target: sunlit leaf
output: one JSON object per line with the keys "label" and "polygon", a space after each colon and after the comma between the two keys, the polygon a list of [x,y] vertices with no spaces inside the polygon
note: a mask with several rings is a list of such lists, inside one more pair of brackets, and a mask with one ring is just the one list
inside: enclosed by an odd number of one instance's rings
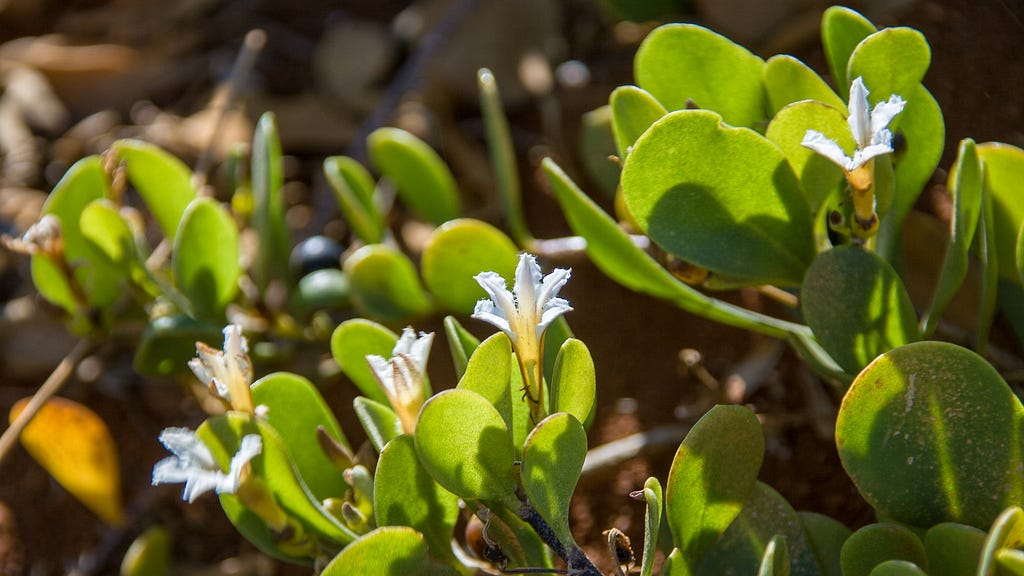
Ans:
{"label": "sunlit leaf", "polygon": [[369,135],[367,142],[369,154],[378,170],[394,184],[400,198],[417,216],[438,225],[459,216],[461,204],[455,180],[447,166],[437,153],[425,142],[408,132],[397,128],[379,128]]}

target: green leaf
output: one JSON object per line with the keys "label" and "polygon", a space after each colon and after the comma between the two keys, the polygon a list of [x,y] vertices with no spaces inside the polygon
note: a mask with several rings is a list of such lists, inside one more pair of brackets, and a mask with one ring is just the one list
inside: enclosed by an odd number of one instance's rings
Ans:
{"label": "green leaf", "polygon": [[993,576],[996,570],[996,558],[1000,550],[1008,548],[1020,548],[1024,543],[1024,511],[1018,506],[1011,506],[1001,512],[992,525],[985,540],[977,573],[980,576]]}
{"label": "green leaf", "polygon": [[914,563],[903,560],[887,560],[877,565],[870,573],[870,576],[928,576],[925,572]]}
{"label": "green leaf", "polygon": [[945,342],[921,342],[894,349],[875,360],[857,377],[845,396],[836,422],[836,438],[841,461],[865,500],[886,517],[914,526],[930,526],[947,520],[985,529],[1005,507],[1024,498],[1024,480],[1018,472],[1023,463],[1020,431],[1024,409],[1001,377],[984,359],[969,350]]}
{"label": "green leaf", "polygon": [[[294,519],[319,538],[340,547],[353,541],[357,536],[326,511],[297,474],[287,449],[277,432],[267,423],[243,413],[231,412],[210,418],[195,431],[222,469],[227,469],[233,456],[238,452],[243,436],[257,433],[262,439],[262,451],[250,461],[253,475],[262,481],[280,506]],[[246,510],[234,494],[220,494],[221,502],[229,518],[244,536],[262,549],[277,550],[286,557],[292,557],[278,547],[265,523],[253,514],[241,515],[239,510]]]}
{"label": "green leaf", "polygon": [[602,106],[582,115],[580,129],[578,146],[581,163],[597,188],[608,198],[613,198],[619,185],[621,166],[610,158],[617,154],[617,146],[612,124],[612,112],[609,106]]}
{"label": "green leaf", "polygon": [[149,527],[133,541],[123,557],[119,572],[119,576],[165,576],[170,573],[171,559],[171,535],[162,525],[156,524]]}
{"label": "green leaf", "polygon": [[251,387],[254,404],[268,407],[266,421],[277,431],[293,460],[295,467],[306,486],[318,501],[322,501],[330,497],[343,498],[348,487],[341,472],[322,450],[317,439],[317,428],[321,427],[334,439],[351,450],[349,443],[335,417],[318,390],[310,381],[300,375],[284,372],[278,372],[260,378]]}
{"label": "green leaf", "polygon": [[811,209],[816,213],[825,205],[826,199],[846,184],[844,171],[828,159],[801,144],[807,130],[812,129],[822,133],[837,143],[845,150],[854,151],[856,145],[844,114],[845,106],[838,108],[816,101],[796,102],[781,109],[772,120],[766,132],[766,137],[781,149],[794,173],[799,179]]}
{"label": "green leaf", "polygon": [[476,499],[501,502],[515,502],[514,463],[514,451],[510,435],[502,417],[486,398],[470,390],[446,390],[432,397],[421,410],[415,432],[416,445],[421,461],[437,482],[451,492],[465,499]]}
{"label": "green leaf", "polygon": [[[913,94],[921,82],[930,65],[931,51],[926,39],[918,30],[906,27],[891,27],[877,31],[862,40],[856,47],[850,57],[846,80],[848,86],[858,77],[862,77],[865,85],[870,92],[869,99],[872,106],[878,102],[888,100],[891,95],[898,95],[908,99]],[[896,124],[900,124],[897,116]]]}
{"label": "green leaf", "polygon": [[796,576],[810,576],[820,574],[820,569],[805,535],[799,517],[786,500],[774,490],[765,484],[757,482],[742,506],[742,510],[721,537],[708,552],[697,573],[700,576],[715,576],[723,574],[754,574],[761,565],[766,548],[771,539],[777,535],[785,539],[790,560],[790,573]]}
{"label": "green leaf", "polygon": [[1000,274],[1003,278],[1017,280],[1019,276],[1015,264],[1015,251],[1018,232],[1024,222],[1024,196],[1019,193],[1020,182],[1024,180],[1024,150],[1008,144],[998,143],[985,143],[977,146],[977,151],[984,166],[984,190],[992,196],[994,229]]}
{"label": "green leaf", "polygon": [[496,333],[478,345],[472,353],[464,373],[456,388],[475,392],[489,401],[499,413],[510,431],[513,425],[512,406],[510,391],[510,381],[513,357],[509,340],[504,333]]}
{"label": "green leaf", "polygon": [[808,271],[801,293],[801,303],[803,314],[821,345],[846,372],[856,373],[877,356],[894,348],[920,339],[915,311],[904,286],[895,271],[878,256],[857,245],[837,247],[820,254]]}
{"label": "green leaf", "polygon": [[168,240],[174,241],[182,217],[186,208],[197,196],[192,184],[192,170],[177,158],[156,146],[139,140],[126,139],[116,141],[111,147],[112,154],[124,162],[128,179],[142,198]]}
{"label": "green leaf", "polygon": [[455,562],[451,544],[453,531],[458,517],[459,507],[458,498],[437,484],[419,461],[413,437],[408,435],[400,435],[389,442],[380,453],[374,477],[374,499],[373,508],[377,526],[408,526],[422,533],[433,556]]}
{"label": "green leaf", "polygon": [[527,245],[532,239],[523,214],[521,187],[515,150],[495,77],[489,69],[481,68],[477,74],[481,110],[484,120],[489,151],[497,185],[503,205],[505,218],[512,236],[521,244]]}
{"label": "green leaf", "polygon": [[379,402],[360,396],[353,400],[354,412],[362,425],[375,449],[379,452],[392,440],[403,433],[403,429],[401,421],[397,415],[388,404]]}
{"label": "green leaf", "polygon": [[661,103],[649,93],[635,86],[620,86],[611,93],[609,100],[612,116],[612,126],[620,159],[625,160],[631,147],[642,134],[656,121],[668,112]]}
{"label": "green leaf", "polygon": [[405,254],[387,245],[377,244],[360,247],[343,263],[343,270],[349,279],[353,303],[363,312],[387,322],[400,323],[431,312],[432,305],[420,282],[415,266]]}
{"label": "green leaf", "polygon": [[344,322],[335,329],[331,338],[331,351],[335,360],[346,375],[358,388],[363,395],[385,405],[389,403],[386,395],[377,380],[365,357],[372,354],[386,358],[390,358],[399,337],[386,327],[366,319],[352,319]]}
{"label": "green leaf", "polygon": [[133,364],[135,371],[145,375],[168,375],[188,372],[187,362],[196,356],[196,341],[215,342],[222,338],[221,329],[216,325],[196,320],[184,314],[176,314],[156,318],[150,321],[140,337]]}
{"label": "green leaf", "polygon": [[846,540],[841,553],[843,576],[869,576],[876,566],[888,560],[903,560],[928,568],[928,561],[924,546],[918,537],[909,529],[895,523],[879,523],[866,526],[856,531]]}
{"label": "green leaf", "polygon": [[418,217],[438,225],[459,216],[461,208],[457,187],[454,178],[445,163],[431,147],[413,134],[397,128],[379,128],[370,134],[367,140],[369,154],[378,170],[394,184],[400,198]]}
{"label": "green leaf", "polygon": [[948,188],[952,194],[953,204],[953,216],[951,224],[951,239],[945,255],[939,278],[937,282],[931,305],[922,320],[922,332],[927,338],[932,334],[943,312],[966,277],[968,268],[969,251],[975,235],[981,211],[982,189],[982,179],[981,166],[974,141],[968,138],[961,141],[956,163],[950,173]]}
{"label": "green leaf", "polygon": [[657,544],[660,532],[663,503],[662,487],[656,477],[649,477],[644,485],[643,494],[646,503],[644,539],[640,576],[652,576]]}
{"label": "green leaf", "polygon": [[447,337],[457,379],[462,379],[467,369],[468,360],[481,342],[463,327],[453,316],[445,316],[444,321],[445,333]]}
{"label": "green leaf", "polygon": [[876,28],[869,20],[859,13],[851,9],[840,6],[831,6],[824,11],[821,26],[822,43],[828,62],[831,76],[837,84],[836,88],[842,100],[848,99],[850,82],[846,82],[848,75],[847,71],[850,58],[855,48],[866,38],[876,32]]}
{"label": "green leaf", "polygon": [[669,110],[686,109],[690,100],[699,108],[716,111],[729,125],[753,127],[765,120],[767,107],[762,80],[764,61],[730,40],[705,28],[690,24],[670,24],[659,27],[649,34],[637,51],[634,62],[634,73],[639,86],[650,93]]}
{"label": "green leaf", "polygon": [[789,55],[777,55],[768,59],[764,68],[764,83],[767,94],[770,116],[774,117],[779,111],[789,104],[805,100],[813,100],[840,110],[846,110],[846,103],[829,87],[827,83],[803,62]]}
{"label": "green leaf", "polygon": [[175,242],[172,263],[175,285],[190,301],[193,313],[197,318],[213,320],[223,318],[226,305],[233,300],[238,289],[238,279],[241,273],[239,261],[240,254],[238,230],[232,217],[218,202],[209,198],[198,198],[189,205],[181,219],[181,223]]}
{"label": "green leaf", "polygon": [[1008,574],[1014,576],[1019,576],[1024,575],[1024,551],[1015,549],[1008,549],[1004,548],[999,550],[996,554],[996,560],[997,572],[1000,574]]}
{"label": "green leaf", "polygon": [[556,318],[547,328],[544,333],[542,342],[543,350],[543,375],[546,382],[551,382],[553,378],[555,365],[561,346],[568,340],[575,337],[564,315]]}
{"label": "green leaf", "polygon": [[121,273],[122,277],[128,274],[130,266],[135,262],[135,251],[134,236],[128,224],[120,214],[117,207],[110,201],[102,199],[90,203],[83,209],[79,222],[82,235],[95,251],[96,256],[104,258],[107,264]]}
{"label": "green leaf", "polygon": [[892,263],[900,247],[899,234],[905,217],[932,176],[941,158],[945,142],[945,127],[942,113],[935,99],[924,86],[918,85],[905,97],[907,103],[902,113],[897,116],[893,127],[897,134],[901,132],[906,143],[906,152],[901,155],[897,152],[894,169],[894,195],[887,213],[882,219],[878,236],[877,252]]}
{"label": "green leaf", "polygon": [[434,230],[424,247],[421,263],[423,280],[439,305],[451,311],[467,315],[473,312],[476,302],[488,296],[473,277],[482,272],[493,271],[505,278],[513,278],[518,260],[518,248],[504,233],[487,223],[472,219],[457,219],[445,223]]}
{"label": "green leaf", "polygon": [[636,246],[625,232],[599,207],[577,187],[551,159],[547,158],[541,164],[573,231],[587,239],[587,253],[596,266],[615,281],[632,290],[668,300],[680,308],[709,319],[732,326],[752,330],[780,338],[791,332],[809,333],[806,327],[776,319],[740,308],[729,303],[710,298],[678,280],[641,249]]}
{"label": "green leaf", "polygon": [[679,548],[691,574],[695,573],[707,553],[741,511],[744,502],[753,491],[764,453],[764,436],[759,422],[752,412],[745,407],[718,405],[705,414],[691,429],[677,450],[669,473],[666,495],[666,515],[675,546]]}
{"label": "green leaf", "polygon": [[980,561],[986,537],[986,533],[979,529],[961,524],[948,522],[938,524],[929,529],[925,536],[924,543],[928,558],[929,572],[931,576],[957,576],[975,573]]}
{"label": "green leaf", "polygon": [[347,576],[357,574],[371,576],[406,576],[412,574],[423,576],[458,576],[458,572],[453,568],[440,563],[430,556],[428,545],[423,535],[411,528],[400,526],[385,526],[372,531],[347,547],[328,564],[320,574],[324,576]]}
{"label": "green leaf", "polygon": [[787,544],[785,538],[780,535],[774,535],[768,543],[765,549],[758,572],[758,576],[789,576],[791,570]]}
{"label": "green leaf", "polygon": [[779,149],[757,133],[724,125],[717,114],[708,111],[689,110],[670,113],[657,122],[638,140],[625,164],[622,181],[623,194],[630,212],[651,239],[674,256],[714,272],[755,284],[799,285],[815,253],[810,210],[799,183]]}
{"label": "green leaf", "polygon": [[575,546],[568,523],[570,502],[587,452],[587,436],[582,424],[573,415],[566,413],[558,413],[548,416],[535,426],[527,438],[523,452],[521,475],[522,484],[529,501],[552,529],[560,542],[567,548]]}
{"label": "green leaf", "polygon": [[596,378],[594,364],[589,350],[583,342],[574,338],[565,341],[559,349],[550,383],[550,412],[568,412],[587,427],[593,420],[595,408]]}
{"label": "green leaf", "polygon": [[263,291],[272,280],[288,281],[289,275],[288,265],[291,243],[285,219],[285,208],[282,190],[284,183],[282,154],[275,117],[272,112],[265,112],[258,121],[253,140],[252,165],[252,191],[253,201],[252,226],[257,232],[259,240],[259,259],[253,273],[258,285]]}
{"label": "green leaf", "polygon": [[359,162],[351,158],[343,156],[333,156],[325,159],[323,165],[325,178],[333,191],[343,218],[357,238],[366,244],[380,243],[383,238],[385,227],[384,219],[375,203],[373,195],[375,187],[375,182],[367,169]]}
{"label": "green leaf", "polygon": [[842,576],[840,554],[843,545],[847,538],[852,534],[851,530],[841,523],[827,516],[811,512],[802,511],[797,513],[811,549],[823,576]]}
{"label": "green leaf", "polygon": [[345,308],[351,306],[351,297],[347,278],[343,272],[337,269],[330,268],[313,271],[300,279],[290,302],[295,308],[299,314],[308,314],[317,310],[331,310]]}

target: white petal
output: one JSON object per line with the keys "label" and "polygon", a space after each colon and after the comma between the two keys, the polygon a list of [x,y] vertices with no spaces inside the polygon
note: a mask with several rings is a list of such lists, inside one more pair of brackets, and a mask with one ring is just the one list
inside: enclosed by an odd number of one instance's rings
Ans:
{"label": "white petal", "polygon": [[563,314],[573,310],[566,300],[561,298],[550,298],[546,304],[537,327],[537,335],[538,339],[550,323]]}
{"label": "white petal", "polygon": [[412,345],[411,349],[407,354],[414,362],[420,373],[425,373],[428,359],[434,336],[434,333],[425,333],[421,332],[419,336]]}
{"label": "white petal", "polygon": [[[516,305],[513,293],[507,290],[505,281],[501,276],[494,272],[489,271],[477,274],[474,278],[478,283],[487,293],[493,303],[497,308],[497,313],[506,320],[509,320],[517,314]],[[481,306],[478,301],[477,307]]]}
{"label": "white petal", "polygon": [[546,308],[549,300],[556,297],[559,291],[567,282],[570,278],[571,274],[571,269],[555,269],[553,272],[544,277],[538,296],[537,303],[537,310],[538,314]]}
{"label": "white petal", "polygon": [[890,153],[894,150],[887,144],[874,144],[876,145],[871,145],[861,150],[856,151],[854,157],[851,162],[849,170],[851,171],[859,167],[869,160],[878,156]]}
{"label": "white petal", "polygon": [[538,308],[537,301],[537,292],[541,282],[541,270],[533,255],[526,253],[522,253],[517,265],[513,290],[517,310],[521,313],[534,311]]}
{"label": "white petal", "polygon": [[[208,371],[206,366],[200,358],[193,358],[188,363],[188,365],[198,380],[206,386],[209,386],[214,380],[213,375]],[[222,392],[218,388],[218,393]]]}
{"label": "white petal", "polygon": [[875,144],[884,143],[888,144],[891,140],[891,134],[884,141],[880,140],[886,136],[882,133],[889,134],[886,129],[896,115],[901,113],[906,103],[899,95],[892,95],[888,101],[881,102],[877,104],[871,114],[871,121],[872,143]]}
{"label": "white petal", "polygon": [[413,344],[416,340],[416,335],[415,331],[412,327],[408,326],[403,329],[402,333],[392,351],[392,356],[402,353],[408,354],[412,351]]}
{"label": "white petal", "polygon": [[834,141],[819,132],[812,130],[807,130],[803,139],[801,145],[810,149],[827,158],[838,165],[845,170],[850,170],[849,165],[854,161],[847,156],[842,148]]}
{"label": "white petal", "polygon": [[871,135],[871,119],[869,113],[870,107],[868,99],[869,92],[864,85],[862,77],[858,77],[851,85],[848,108],[849,112],[848,124],[856,142],[859,148],[864,148],[870,143]]}
{"label": "white petal", "polygon": [[233,357],[238,355],[247,353],[248,349],[246,340],[242,334],[242,327],[236,324],[230,324],[223,329],[223,333],[225,338],[223,347],[225,354]]}
{"label": "white petal", "polygon": [[244,466],[262,451],[262,440],[260,436],[256,434],[250,434],[243,437],[239,450],[232,458],[230,465],[230,469],[227,475],[222,474],[216,487],[217,494],[227,493],[234,494],[237,490],[242,469]]}
{"label": "white petal", "polygon": [[187,465],[197,463],[205,468],[214,468],[216,465],[212,455],[207,447],[191,429],[177,427],[163,429],[158,439],[166,448]]}
{"label": "white petal", "polygon": [[[507,318],[496,308],[491,300],[483,299],[478,301],[471,317],[477,319],[490,323],[506,334],[514,341],[516,337]],[[494,313],[496,309],[499,313]]]}
{"label": "white petal", "polygon": [[378,355],[367,355],[366,358],[374,375],[389,396],[395,395],[397,391],[395,385],[394,370],[392,362]]}

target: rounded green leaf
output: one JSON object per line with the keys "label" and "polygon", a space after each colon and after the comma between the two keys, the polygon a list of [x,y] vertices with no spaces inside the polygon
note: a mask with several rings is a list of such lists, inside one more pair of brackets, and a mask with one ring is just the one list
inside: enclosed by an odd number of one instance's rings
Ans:
{"label": "rounded green leaf", "polygon": [[506,278],[513,278],[518,259],[518,248],[503,232],[487,223],[472,219],[457,219],[445,223],[435,229],[425,245],[421,263],[423,280],[437,302],[446,309],[463,314],[471,314],[477,301],[488,296],[473,277],[481,272],[492,271]]}
{"label": "rounded green leaf", "polygon": [[374,201],[375,182],[367,169],[359,162],[351,158],[343,156],[335,156],[324,159],[323,169],[326,180],[333,190],[343,218],[348,224],[355,236],[367,244],[379,243],[383,239],[385,225],[383,218]]}
{"label": "rounded green leaf", "polygon": [[822,576],[842,576],[840,554],[843,545],[848,537],[852,534],[851,530],[841,523],[827,516],[811,512],[802,511],[797,513],[811,549],[822,572]]}
{"label": "rounded green leaf", "polygon": [[801,293],[801,304],[805,319],[822,346],[845,371],[855,373],[880,354],[907,343],[920,339],[915,309],[897,273],[877,255],[858,246],[838,246],[818,256],[808,271]]}
{"label": "rounded green leaf", "polygon": [[930,576],[956,576],[975,573],[980,561],[986,537],[985,532],[973,527],[956,523],[947,522],[935,525],[927,531],[924,541],[928,559]]}
{"label": "rounded green leaf", "polygon": [[594,364],[589,350],[583,342],[574,338],[565,341],[560,348],[557,355],[550,385],[550,408],[552,412],[563,412],[570,413],[586,426],[592,421],[595,409],[596,379]]}
{"label": "rounded green leaf", "polygon": [[831,6],[823,12],[821,27],[822,43],[828,62],[831,76],[837,84],[836,88],[840,96],[844,99],[848,98],[850,83],[845,81],[848,76],[847,71],[850,57],[856,47],[867,37],[876,32],[876,28],[869,20],[859,13],[851,9],[841,6]]}
{"label": "rounded green leaf", "polygon": [[153,525],[148,528],[133,541],[123,557],[120,568],[119,576],[165,576],[170,572],[171,560],[171,536],[167,529],[160,525]]}
{"label": "rounded green leaf", "polygon": [[[357,536],[326,511],[297,474],[287,448],[274,428],[268,423],[237,412],[230,412],[225,415],[209,418],[196,431],[222,469],[227,469],[233,456],[238,450],[245,435],[258,434],[262,439],[262,451],[250,461],[253,474],[262,481],[278,503],[291,517],[317,536],[341,546],[353,541]],[[267,525],[246,509],[234,494],[220,494],[221,502],[229,518],[244,536],[262,549],[279,550]],[[239,511],[246,511],[249,515],[242,515]]]}
{"label": "rounded green leaf", "polygon": [[1020,430],[1024,412],[1020,402],[995,370],[983,358],[964,348],[944,342],[922,342],[899,347],[879,357],[859,374],[844,397],[836,422],[836,437],[841,461],[865,500],[886,517],[915,526],[931,526],[946,520],[986,529],[1006,506],[1024,498],[1024,480],[1018,471],[1023,464]]}
{"label": "rounded green leaf", "polygon": [[[744,502],[753,491],[764,454],[764,435],[756,416],[746,407],[718,405],[706,413],[691,429],[677,450],[670,469],[666,490],[666,515],[675,546],[681,550],[682,556],[690,567],[690,573],[694,573],[708,551],[740,513]],[[760,558],[760,550],[755,557]]]}
{"label": "rounded green leaf", "polygon": [[1024,150],[1012,145],[1000,143],[985,143],[977,146],[977,151],[984,166],[984,188],[987,194],[991,196],[994,207],[993,214],[996,239],[997,257],[1001,277],[1008,279],[1018,279],[1018,275],[1015,264],[1015,251],[1018,232],[1024,222],[1024,195],[1020,194],[1020,182],[1024,181]]}
{"label": "rounded green leaf", "polygon": [[292,304],[297,307],[300,313],[308,313],[316,310],[335,309],[348,307],[351,303],[351,297],[347,278],[341,270],[329,269],[316,270],[306,275],[300,279],[293,294]]}
{"label": "rounded green leaf", "polygon": [[458,217],[461,209],[457,187],[454,178],[445,163],[431,147],[413,134],[397,128],[379,128],[370,134],[367,140],[368,152],[378,170],[394,184],[401,199],[417,216],[438,225]]}
{"label": "rounded green leaf", "polygon": [[1024,575],[1024,551],[1015,549],[1004,548],[999,550],[996,555],[996,560],[997,570],[999,574],[1008,574],[1012,576],[1020,576]]}
{"label": "rounded green leaf", "polygon": [[454,560],[451,544],[452,536],[459,512],[458,498],[438,485],[423,467],[418,458],[413,436],[401,435],[391,440],[380,453],[374,476],[373,508],[377,526],[408,526],[422,533],[434,557]]}
{"label": "rounded green leaf", "polygon": [[733,126],[754,127],[766,119],[766,101],[762,80],[764,61],[729,39],[700,26],[689,24],[669,24],[660,27],[649,34],[637,51],[634,62],[634,73],[638,85],[651,94],[669,110],[685,109],[691,101],[696,107],[717,112],[725,122]]}
{"label": "rounded green leaf", "polygon": [[385,403],[381,403],[362,396],[353,399],[353,408],[356,415],[367,434],[368,438],[375,448],[379,452],[394,438],[404,433],[401,421],[390,406]]}
{"label": "rounded green leaf", "polygon": [[621,86],[612,91],[609,99],[612,115],[612,126],[618,150],[619,157],[624,160],[628,155],[629,150],[638,138],[656,121],[668,112],[657,99],[646,91],[635,86]]}
{"label": "rounded green leaf", "polygon": [[384,526],[374,530],[348,546],[329,563],[320,574],[324,576],[347,576],[354,575],[379,576],[405,576],[413,574],[424,576],[458,576],[458,572],[453,568],[439,563],[429,555],[428,547],[423,535],[411,528],[402,526]]}
{"label": "rounded green leaf", "polygon": [[837,143],[845,150],[853,151],[856,145],[844,114],[845,106],[835,107],[816,101],[802,101],[783,107],[770,122],[765,136],[781,149],[793,171],[800,181],[812,211],[817,212],[829,196],[835,192],[840,185],[845,185],[845,177],[842,169],[828,159],[801,144],[807,130],[812,129],[822,133]]}
{"label": "rounded green leaf", "polygon": [[292,457],[296,469],[310,491],[320,502],[330,497],[343,498],[348,487],[341,472],[322,450],[317,439],[317,429],[321,427],[335,440],[348,447],[348,442],[334,415],[317,389],[309,380],[296,374],[280,372],[265,376],[252,384],[252,397],[255,405],[267,407],[266,421],[277,431]]}
{"label": "rounded green leaf", "polygon": [[612,124],[612,112],[609,106],[602,106],[583,114],[580,120],[580,130],[578,143],[579,155],[582,164],[594,185],[607,198],[614,197],[618,187],[622,166],[610,159],[617,154],[617,146]]}
{"label": "rounded green leaf", "polygon": [[515,484],[513,479],[514,451],[508,430],[501,416],[485,397],[469,390],[449,390],[440,393],[429,400],[421,410],[415,432],[416,445],[421,461],[437,482],[451,492],[465,499],[500,501],[514,499]]}
{"label": "rounded green leaf", "polygon": [[180,160],[155,145],[140,140],[126,139],[115,142],[110,149],[120,159],[124,161],[128,178],[143,200],[166,237],[173,242],[186,207],[197,197],[192,184],[192,170]]}
{"label": "rounded green leaf", "polygon": [[373,373],[365,357],[372,354],[389,359],[398,340],[397,335],[386,327],[366,319],[352,319],[344,322],[335,329],[331,338],[331,349],[333,357],[345,374],[359,389],[363,395],[385,405],[389,404],[387,397]]}
{"label": "rounded green leaf", "polygon": [[[862,77],[865,85],[870,92],[869,99],[872,105],[878,102],[888,100],[891,95],[899,95],[905,99],[915,92],[930,65],[931,51],[926,39],[918,30],[906,27],[893,27],[880,30],[863,39],[854,50],[850,57],[846,80],[848,86],[858,77]],[[896,124],[900,124],[897,116]]]}
{"label": "rounded green leaf", "polygon": [[196,341],[215,342],[222,338],[221,328],[217,325],[199,321],[184,314],[157,317],[150,321],[140,337],[133,364],[135,370],[144,375],[167,375],[188,372],[187,362],[196,356]]}
{"label": "rounded green leaf", "polygon": [[813,100],[843,111],[847,105],[828,85],[821,77],[800,60],[788,55],[778,55],[767,59],[764,70],[764,80],[769,106],[770,115],[774,116],[783,108],[789,104],[805,100]]}
{"label": "rounded green leaf", "polygon": [[870,576],[928,576],[923,570],[915,564],[911,562],[903,560],[888,560],[879,564],[870,572]]}
{"label": "rounded green leaf", "polygon": [[625,164],[622,185],[625,200],[636,221],[652,239],[668,252],[686,261],[718,273],[757,284],[799,285],[814,255],[811,213],[798,181],[780,150],[765,138],[750,130],[728,127],[714,112],[689,110],[670,113],[657,122],[638,140]]}
{"label": "rounded green leaf", "polygon": [[86,242],[90,243],[95,250],[97,255],[105,258],[106,262],[120,271],[122,275],[126,275],[130,264],[135,258],[134,236],[126,221],[120,214],[116,206],[108,200],[100,200],[89,203],[83,210],[79,221],[81,232]]}
{"label": "rounded green leaf", "polygon": [[566,413],[557,413],[549,416],[536,425],[527,438],[523,452],[521,475],[522,485],[530,502],[555,533],[561,543],[567,548],[571,547],[574,543],[568,524],[570,502],[587,453],[587,436],[582,424],[573,415]]}
{"label": "rounded green leaf", "polygon": [[234,297],[238,289],[238,279],[241,273],[239,261],[239,234],[233,219],[226,209],[211,198],[198,198],[190,204],[183,215],[175,241],[172,263],[175,284],[191,303],[196,317],[206,319],[217,319],[223,317],[225,307]]}
{"label": "rounded green leaf", "polygon": [[742,511],[707,553],[696,574],[700,576],[718,576],[724,574],[753,574],[759,570],[768,544],[777,534],[785,539],[790,561],[790,573],[796,576],[813,576],[821,573],[804,531],[802,523],[796,513],[785,499],[773,489],[758,481],[742,505]]}
{"label": "rounded green leaf", "polygon": [[853,533],[842,547],[841,558],[843,576],[869,576],[877,565],[889,560],[902,560],[911,562],[918,566],[928,567],[928,561],[924,546],[918,537],[909,529],[897,524],[889,523],[879,523],[866,526]]}
{"label": "rounded green leaf", "polygon": [[513,357],[510,342],[505,334],[499,332],[491,336],[477,346],[470,357],[464,374],[457,385],[458,389],[473,391],[487,399],[501,415],[507,427],[512,428],[513,424],[510,384]]}
{"label": "rounded green leaf", "polygon": [[430,312],[432,305],[422,287],[415,267],[405,254],[389,246],[379,244],[362,246],[344,262],[343,269],[348,278],[354,304],[365,313],[385,321],[398,323]]}

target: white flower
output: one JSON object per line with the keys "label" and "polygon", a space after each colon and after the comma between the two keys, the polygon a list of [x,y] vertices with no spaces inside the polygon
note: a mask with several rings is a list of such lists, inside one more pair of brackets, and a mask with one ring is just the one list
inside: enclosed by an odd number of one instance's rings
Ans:
{"label": "white flower", "polygon": [[893,118],[903,110],[906,102],[899,95],[891,95],[888,101],[879,102],[869,114],[868,92],[860,76],[853,81],[850,92],[848,124],[857,146],[852,158],[848,156],[838,143],[821,133],[814,130],[807,130],[801,144],[824,156],[841,167],[849,174],[873,158],[894,151],[891,145],[892,135],[887,128]]}
{"label": "white flower", "polygon": [[240,326],[233,324],[224,327],[224,343],[222,352],[200,342],[196,343],[197,357],[189,361],[188,365],[199,380],[210,387],[215,393],[229,403],[234,409],[253,413],[253,407],[249,389],[252,378],[252,368],[251,361],[247,354],[248,348]]}
{"label": "white flower", "polygon": [[567,301],[556,296],[570,278],[571,269],[556,269],[542,279],[542,272],[533,255],[522,253],[517,267],[514,286],[511,292],[507,289],[505,279],[494,272],[483,272],[474,277],[491,298],[477,301],[472,317],[490,323],[506,333],[514,343],[532,337],[538,343],[547,326],[559,316],[572,310]]}
{"label": "white flower", "polygon": [[404,403],[416,399],[422,399],[422,380],[426,372],[426,366],[434,334],[420,333],[419,338],[411,327],[406,327],[394,348],[390,360],[377,355],[367,355],[366,358],[375,376],[393,403],[397,401]]}
{"label": "white flower", "polygon": [[61,226],[60,220],[51,213],[43,216],[27,230],[21,238],[14,238],[4,235],[2,239],[2,245],[14,252],[31,255],[40,254],[51,256],[59,256],[63,250]]}
{"label": "white flower", "polygon": [[191,503],[199,496],[211,490],[219,494],[229,493],[234,494],[238,489],[241,473],[244,466],[263,449],[260,435],[252,434],[243,437],[239,450],[232,458],[229,471],[225,474],[216,463],[208,448],[191,429],[183,428],[167,428],[160,434],[159,441],[175,455],[164,459],[154,465],[152,481],[153,485],[169,483],[185,483],[182,499]]}

